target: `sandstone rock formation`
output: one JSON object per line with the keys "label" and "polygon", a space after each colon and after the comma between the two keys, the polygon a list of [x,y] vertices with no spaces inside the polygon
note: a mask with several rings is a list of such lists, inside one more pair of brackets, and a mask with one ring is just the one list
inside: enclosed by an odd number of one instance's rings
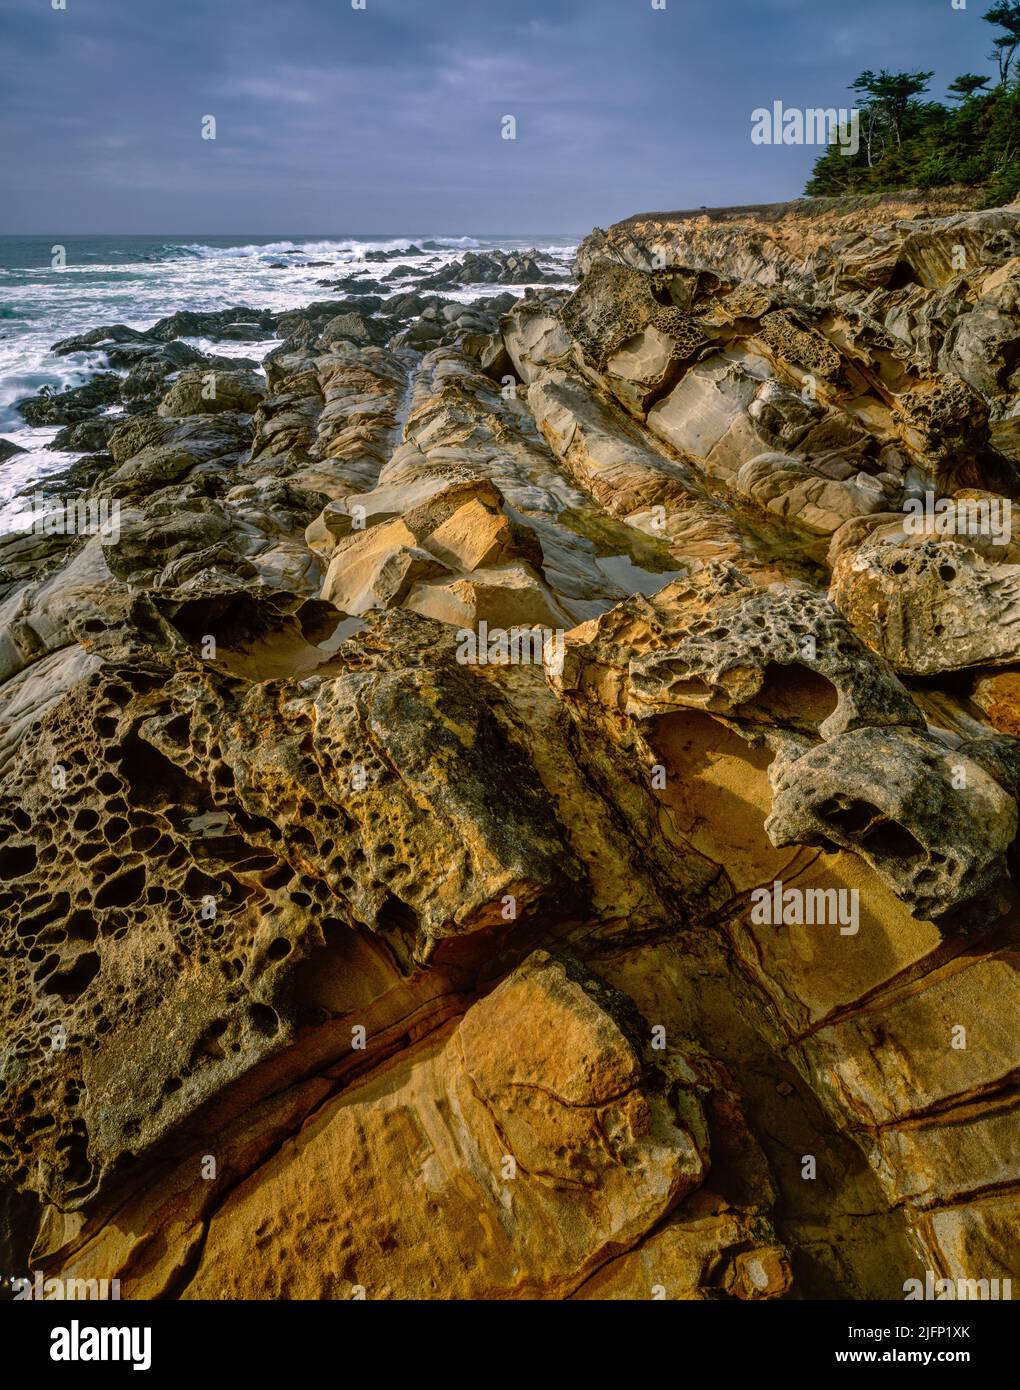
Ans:
{"label": "sandstone rock formation", "polygon": [[[533,255],[466,257],[444,275],[395,276],[299,311],[184,310],[144,331],[109,324],[54,348],[105,354],[106,368],[83,387],[23,403],[25,418],[66,428],[62,448],[84,454],[53,487],[116,510],[116,529],[44,528],[0,539],[0,1244],[9,1268],[121,1281],[125,1298],[653,1299],[898,1298],[910,1277],[999,1278],[1017,1274],[1019,652],[1010,504],[1020,493],[1016,368],[1020,212],[928,204],[918,199],[639,217],[584,241],[570,290]],[[539,285],[523,295],[452,304],[419,290],[470,283]],[[209,355],[180,340],[198,335],[240,343],[280,340],[263,362]]]}

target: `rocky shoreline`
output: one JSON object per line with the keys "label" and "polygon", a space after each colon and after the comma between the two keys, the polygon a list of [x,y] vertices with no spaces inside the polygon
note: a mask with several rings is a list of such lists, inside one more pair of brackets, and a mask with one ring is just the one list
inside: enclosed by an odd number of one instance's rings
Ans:
{"label": "rocky shoreline", "polygon": [[[7,1268],[121,1282],[124,1298],[901,1298],[908,1279],[1008,1279],[1017,1268],[1017,803],[1020,785],[1020,550],[1009,521],[1020,487],[1020,207],[978,212],[918,197],[640,216],[584,240],[572,284],[534,253],[470,253],[394,296],[386,258],[301,310],[180,311],[142,331],[111,324],[54,345],[54,353],[103,352],[106,366],[82,387],[30,397],[19,409],[76,457],[44,493],[116,512],[116,533],[46,524],[0,540],[0,1246]],[[234,344],[281,340],[262,360],[201,351],[183,338]],[[461,304],[443,288],[532,285]]]}

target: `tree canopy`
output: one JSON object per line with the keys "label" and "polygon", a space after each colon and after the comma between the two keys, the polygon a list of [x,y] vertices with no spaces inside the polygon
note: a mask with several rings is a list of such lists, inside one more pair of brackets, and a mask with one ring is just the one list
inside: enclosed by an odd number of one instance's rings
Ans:
{"label": "tree canopy", "polygon": [[971,185],[980,191],[979,206],[996,206],[1020,195],[1020,0],[997,0],[982,18],[1000,32],[993,39],[990,61],[995,64],[998,79],[964,72],[947,86],[949,104],[924,99],[932,71],[864,71],[850,84],[860,115],[860,150],[852,156],[842,152],[838,145],[829,146],[817,161],[805,191],[813,196],[892,191],[907,187],[931,188],[956,184]]}

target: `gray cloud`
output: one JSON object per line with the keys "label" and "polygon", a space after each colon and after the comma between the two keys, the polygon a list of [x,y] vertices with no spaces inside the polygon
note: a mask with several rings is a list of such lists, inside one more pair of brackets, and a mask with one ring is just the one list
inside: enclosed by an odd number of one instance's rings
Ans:
{"label": "gray cloud", "polygon": [[[751,145],[750,111],[779,98],[789,105],[848,105],[847,85],[863,66],[932,67],[942,87],[962,70],[986,70],[991,31],[981,20],[982,3],[962,11],[931,0],[859,0],[852,10],[806,0],[667,0],[666,11],[653,11],[648,0],[369,0],[363,12],[340,0],[67,0],[66,11],[53,11],[44,0],[5,0],[0,26],[3,187],[0,232],[389,233],[409,232],[570,233],[644,209],[778,199],[799,194],[816,151]],[[500,139],[500,119],[510,113],[519,122],[516,142]],[[216,115],[217,140],[201,140],[201,119]]]}

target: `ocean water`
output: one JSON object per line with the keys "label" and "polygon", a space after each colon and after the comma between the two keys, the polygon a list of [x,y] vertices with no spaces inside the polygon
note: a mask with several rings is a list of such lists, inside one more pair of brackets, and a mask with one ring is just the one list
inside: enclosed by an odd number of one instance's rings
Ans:
{"label": "ocean water", "polygon": [[[203,237],[197,236],[56,238],[52,237],[0,237],[0,435],[30,451],[0,464],[0,528],[21,507],[11,499],[33,484],[66,468],[75,456],[48,448],[58,429],[28,429],[14,404],[45,387],[78,386],[107,365],[102,354],[93,352],[57,357],[49,351],[54,342],[103,324],[122,323],[139,330],[178,310],[211,311],[238,305],[280,311],[343,295],[315,283],[320,279],[338,279],[361,267],[377,279],[404,261],[420,274],[430,273],[470,250],[538,249],[567,268],[578,242],[568,238],[433,236],[389,237]],[[260,359],[277,343],[272,338],[261,343],[212,342],[195,337],[184,340],[207,352]],[[445,297],[465,301],[508,291],[523,293],[524,286],[479,285],[440,291]],[[366,252],[403,250],[414,244],[424,253],[383,262],[364,262]],[[389,283],[391,294],[414,289],[417,276]],[[64,247],[66,266],[54,270],[52,260],[57,241]]]}

